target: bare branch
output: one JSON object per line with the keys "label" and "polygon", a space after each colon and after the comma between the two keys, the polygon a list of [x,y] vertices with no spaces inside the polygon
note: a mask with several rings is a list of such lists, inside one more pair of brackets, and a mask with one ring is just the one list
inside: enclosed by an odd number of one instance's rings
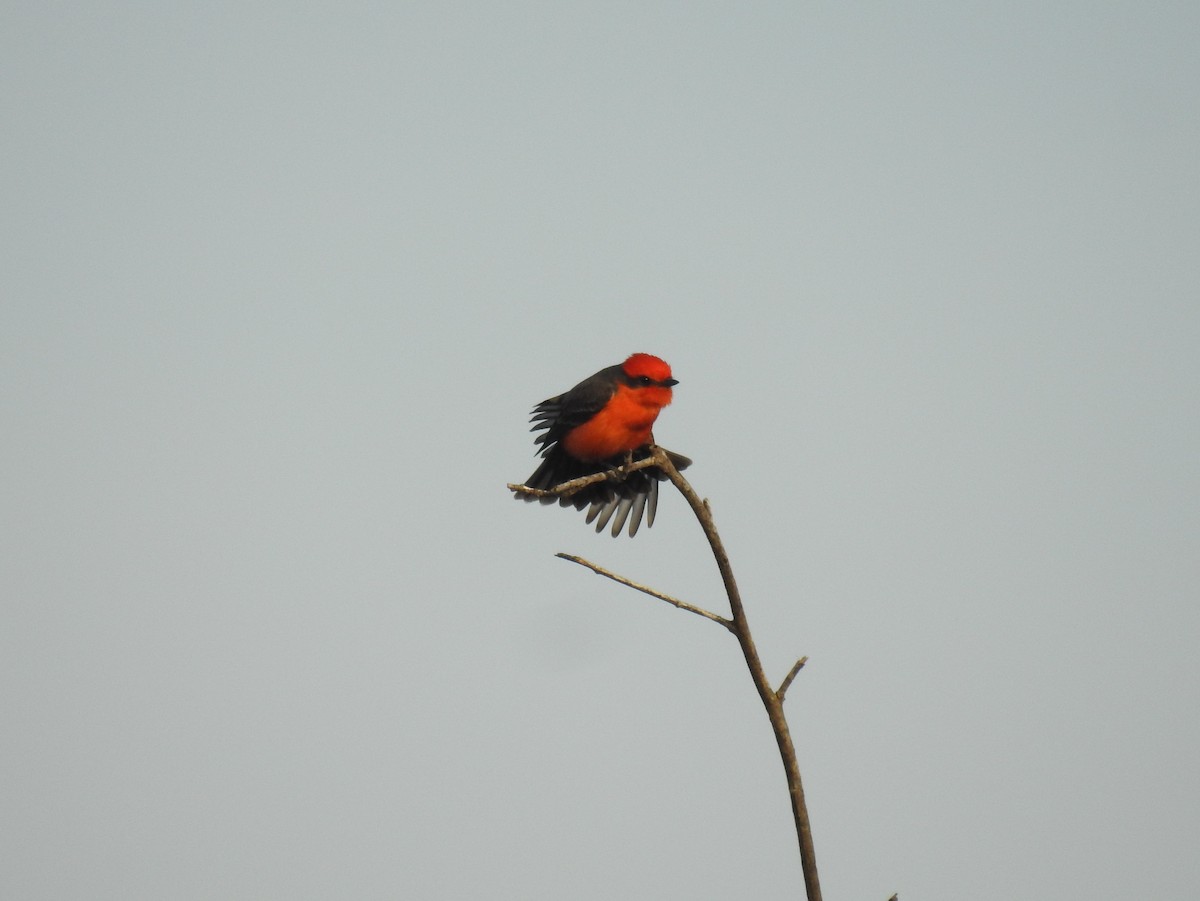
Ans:
{"label": "bare branch", "polygon": [[550,490],[540,490],[521,485],[508,485],[510,489],[520,494],[539,497],[570,495],[589,485],[647,467],[657,467],[673,484],[691,507],[710,545],[727,594],[732,616],[727,619],[622,577],[576,556],[561,553],[556,556],[584,566],[599,574],[680,608],[720,623],[736,637],[761,700],[769,717],[785,772],[796,829],[803,873],[808,901],[821,901],[822,897],[816,866],[812,834],[797,758],[783,706],[784,695],[807,659],[803,657],[795,663],[777,690],[772,688],[757,651],[728,556],[715,526],[708,501],[700,499],[691,486],[680,474],[665,451],[657,446],[652,446],[650,455],[636,463],[561,484]]}
{"label": "bare branch", "polygon": [[716,614],[683,601],[614,573],[589,561],[578,556],[559,552],[556,557],[576,563],[590,569],[600,575],[664,601],[680,609],[688,611],[718,623],[733,632],[733,623],[729,620]]}
{"label": "bare branch", "polygon": [[780,686],[775,693],[780,702],[783,702],[786,692],[799,672],[808,661],[808,656],[801,656],[796,662],[785,677]]}
{"label": "bare branch", "polygon": [[507,484],[507,488],[518,494],[536,497],[570,496],[591,485],[612,479],[620,479],[633,472],[659,465],[656,457],[652,455],[637,461],[561,483],[549,489],[535,489],[522,484]]}
{"label": "bare branch", "polygon": [[689,483],[677,470],[664,449],[654,446],[651,456],[692,508],[710,545],[729,598],[733,628],[757,691],[770,719],[785,772],[795,824],[808,901],[822,901],[811,828],[797,757],[784,710],[782,699],[771,687],[757,651],[728,556],[716,528],[707,500],[701,500]]}

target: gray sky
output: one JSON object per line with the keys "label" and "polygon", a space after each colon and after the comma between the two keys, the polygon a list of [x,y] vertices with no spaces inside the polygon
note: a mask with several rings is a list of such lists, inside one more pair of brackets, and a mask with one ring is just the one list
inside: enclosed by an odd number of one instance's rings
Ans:
{"label": "gray sky", "polygon": [[0,242],[1,592],[0,893],[7,899],[787,899],[803,892],[781,769],[766,720],[729,634],[552,557],[574,552],[701,605],[724,610],[715,569],[680,498],[665,494],[656,527],[631,541],[594,535],[574,512],[515,504],[503,487],[534,469],[529,407],[635,350],[663,355],[682,382],[656,436],[695,459],[692,484],[713,502],[769,670],[779,679],[800,653],[812,657],[788,698],[829,899],[1193,898],[1200,876],[1200,682],[1196,670],[1200,457],[1200,7],[1188,3],[822,4],[9,4],[0,15]]}

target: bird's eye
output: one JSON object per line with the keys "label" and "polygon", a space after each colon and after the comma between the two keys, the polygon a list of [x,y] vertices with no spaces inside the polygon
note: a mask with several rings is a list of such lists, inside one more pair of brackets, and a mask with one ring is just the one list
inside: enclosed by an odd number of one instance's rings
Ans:
{"label": "bird's eye", "polygon": [[644,375],[637,378],[638,383],[642,385],[648,385],[652,384],[652,379],[649,377]]}

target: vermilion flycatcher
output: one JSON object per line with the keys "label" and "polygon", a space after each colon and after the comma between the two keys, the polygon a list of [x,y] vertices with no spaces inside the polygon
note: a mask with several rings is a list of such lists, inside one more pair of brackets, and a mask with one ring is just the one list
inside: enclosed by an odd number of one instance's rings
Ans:
{"label": "vermilion flycatcher", "polygon": [[[544,460],[526,481],[527,487],[545,490],[577,478],[613,469],[649,457],[653,425],[661,409],[672,402],[672,388],[677,384],[666,361],[648,354],[634,353],[621,364],[604,368],[563,394],[545,400],[533,409],[533,431],[544,431],[535,439]],[[616,537],[628,519],[630,537],[636,534],[645,511],[648,527],[654,523],[659,483],[667,477],[658,467],[650,467],[627,474],[623,478],[594,483],[574,494],[557,498],[561,506],[589,507],[586,522],[597,520],[597,533],[615,516],[611,533]],[[681,471],[693,462],[686,457],[667,451],[672,463]],[[554,503],[555,496],[536,498],[544,504]],[[530,495],[520,495],[528,502],[536,499]]]}

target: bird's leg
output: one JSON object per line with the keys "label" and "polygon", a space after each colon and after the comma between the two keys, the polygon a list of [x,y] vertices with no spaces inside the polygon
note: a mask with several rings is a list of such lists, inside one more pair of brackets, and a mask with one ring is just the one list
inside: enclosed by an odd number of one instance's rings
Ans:
{"label": "bird's leg", "polygon": [[609,480],[619,482],[624,481],[628,476],[629,473],[624,468],[633,464],[633,451],[628,449],[625,453],[624,463],[615,466],[611,466],[604,471]]}

